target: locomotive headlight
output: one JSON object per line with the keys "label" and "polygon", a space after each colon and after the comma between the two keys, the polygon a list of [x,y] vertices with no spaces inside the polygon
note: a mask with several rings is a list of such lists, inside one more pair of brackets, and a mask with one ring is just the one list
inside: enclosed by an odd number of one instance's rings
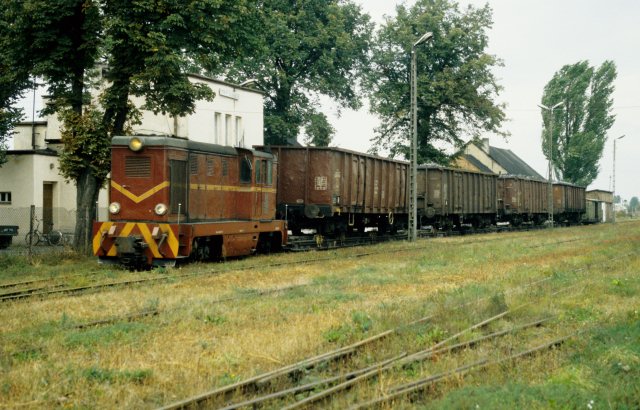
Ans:
{"label": "locomotive headlight", "polygon": [[129,143],[129,147],[131,151],[137,152],[141,151],[144,145],[141,139],[136,137],[132,137]]}
{"label": "locomotive headlight", "polygon": [[156,205],[154,209],[155,213],[159,216],[165,215],[166,214],[168,209],[166,205],[162,203],[160,203]]}
{"label": "locomotive headlight", "polygon": [[118,214],[120,212],[121,206],[118,202],[112,202],[109,206],[108,208],[110,213],[116,215],[114,214]]}

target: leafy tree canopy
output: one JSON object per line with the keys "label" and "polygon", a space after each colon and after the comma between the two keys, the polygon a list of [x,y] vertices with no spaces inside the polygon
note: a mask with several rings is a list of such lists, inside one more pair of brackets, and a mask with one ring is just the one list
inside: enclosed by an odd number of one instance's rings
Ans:
{"label": "leafy tree canopy", "polygon": [[495,56],[486,53],[488,42],[487,30],[492,26],[492,14],[488,5],[481,8],[469,7],[461,11],[456,2],[451,0],[418,0],[414,6],[399,5],[396,9],[396,17],[387,20],[374,41],[372,64],[365,89],[370,90],[371,111],[381,118],[382,123],[372,141],[374,145],[373,152],[381,148],[389,150],[392,156],[402,154],[408,158],[411,132],[410,93],[411,46],[426,32],[433,32],[430,42],[417,46],[418,150],[418,162],[448,162],[444,147],[459,147],[468,139],[478,139],[483,133],[490,132],[505,135],[500,129],[505,117],[502,106],[493,102],[501,89],[491,69],[502,64]]}
{"label": "leafy tree canopy", "polygon": [[303,124],[316,129],[317,122],[316,109],[318,104],[312,96],[321,94],[334,98],[343,106],[357,109],[361,103],[356,90],[358,76],[367,65],[367,54],[373,27],[368,15],[362,13],[361,8],[349,0],[274,0],[260,3],[255,12],[259,27],[254,33],[257,52],[240,55],[230,68],[224,70],[208,69],[215,74],[222,72],[232,81],[255,79],[257,87],[266,93],[265,110],[265,144],[286,144],[297,137]]}
{"label": "leafy tree canopy", "polygon": [[335,130],[328,120],[324,113],[311,113],[307,119],[305,129],[305,144],[320,147],[328,147],[332,140],[333,135],[335,134]]}
{"label": "leafy tree canopy", "polygon": [[[113,0],[106,2],[95,0],[8,0],[3,3],[2,20],[7,25],[0,28],[0,63],[4,71],[0,74],[1,98],[15,98],[29,83],[29,76],[41,76],[49,87],[51,102],[48,111],[57,113],[63,121],[64,152],[61,156],[61,169],[64,175],[76,183],[77,191],[76,245],[81,241],[87,242],[91,227],[87,216],[95,215],[95,201],[109,168],[110,136],[124,133],[135,112],[129,100],[130,96],[145,96],[145,108],[177,116],[193,112],[197,99],[214,97],[213,91],[204,85],[190,82],[186,75],[186,70],[205,59],[213,68],[233,58],[252,42],[244,34],[252,31],[251,0]],[[101,99],[91,102],[92,73],[98,62],[107,64]],[[13,115],[0,105],[0,116]],[[11,74],[17,78],[11,85]]]}
{"label": "leafy tree canopy", "polygon": [[552,144],[552,164],[558,178],[580,185],[587,186],[597,177],[599,170],[598,164],[602,155],[608,131],[614,123],[616,117],[612,114],[614,83],[617,74],[615,64],[611,61],[606,61],[597,69],[590,65],[588,61],[582,61],[574,64],[563,66],[546,85],[543,93],[542,104],[550,108],[562,101],[562,105],[554,110],[553,130],[551,130],[551,116],[549,110],[542,110],[543,125],[542,138],[542,147],[544,155],[549,159],[549,137]]}
{"label": "leafy tree canopy", "polygon": [[631,198],[628,205],[629,211],[630,213],[635,214],[640,208],[640,202],[637,196],[635,196]]}

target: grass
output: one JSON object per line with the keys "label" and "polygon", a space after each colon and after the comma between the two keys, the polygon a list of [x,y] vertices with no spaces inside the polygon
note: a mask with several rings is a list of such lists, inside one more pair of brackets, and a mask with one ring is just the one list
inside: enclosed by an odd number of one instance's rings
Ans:
{"label": "grass", "polygon": [[[34,266],[19,258],[0,258],[0,284],[26,279],[53,278],[72,284],[155,276],[172,278],[179,274],[197,273],[192,279],[177,279],[143,286],[107,289],[97,293],[4,303],[0,312],[0,407],[28,407],[153,408],[261,373],[356,341],[429,315],[434,319],[419,325],[404,327],[396,336],[374,344],[355,356],[300,375],[306,381],[365,366],[401,352],[427,348],[466,327],[510,308],[513,312],[504,319],[463,336],[467,339],[541,317],[553,318],[543,327],[504,337],[499,341],[381,375],[378,379],[360,385],[325,406],[339,408],[376,397],[390,387],[469,362],[483,356],[530,347],[539,339],[549,340],[560,335],[582,332],[560,348],[506,365],[495,366],[441,383],[418,395],[389,404],[392,408],[603,408],[639,408],[640,362],[640,261],[640,221],[535,232],[506,233],[421,240],[414,244],[397,243],[365,248],[371,255],[358,258],[359,248],[326,252],[263,256],[219,264],[198,264],[137,274],[96,264],[94,260],[71,256],[55,260],[41,259]],[[72,325],[121,316],[155,307],[161,314],[78,330]],[[275,262],[292,262],[288,266],[270,267]]]}

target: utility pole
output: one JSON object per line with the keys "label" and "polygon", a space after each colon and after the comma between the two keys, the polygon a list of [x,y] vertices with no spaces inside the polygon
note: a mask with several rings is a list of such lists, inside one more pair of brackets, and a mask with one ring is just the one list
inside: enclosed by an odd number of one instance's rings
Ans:
{"label": "utility pole", "polygon": [[417,147],[417,68],[416,47],[432,38],[432,32],[427,32],[422,36],[412,45],[411,52],[411,111],[412,129],[410,153],[410,203],[408,227],[408,240],[412,242],[417,239]]}
{"label": "utility pole", "polygon": [[615,198],[615,192],[616,174],[615,176],[616,168],[616,142],[626,136],[626,134],[621,136],[614,139],[613,154],[613,196],[614,200],[613,207],[613,213],[612,222],[615,223],[616,221]]}
{"label": "utility pole", "polygon": [[559,102],[550,108],[544,105],[538,104],[538,108],[539,107],[550,112],[551,117],[550,119],[548,148],[549,152],[548,167],[548,220],[550,227],[554,227],[554,220],[553,187],[553,173],[552,169],[553,167],[552,163],[553,159],[553,143],[554,121],[554,109],[558,108],[564,104],[563,102]]}

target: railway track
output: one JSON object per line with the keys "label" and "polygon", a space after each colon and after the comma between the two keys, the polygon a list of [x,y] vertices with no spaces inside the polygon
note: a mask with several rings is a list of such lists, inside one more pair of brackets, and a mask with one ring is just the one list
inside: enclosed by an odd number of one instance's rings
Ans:
{"label": "railway track", "polygon": [[[464,336],[485,328],[536,302],[532,300],[515,308],[501,312],[460,331],[428,348],[400,351],[389,357],[383,357],[366,367],[348,368],[349,359],[355,356],[366,347],[374,343],[382,343],[399,335],[415,325],[428,323],[435,319],[434,315],[427,316],[339,349],[324,353],[227,386],[209,391],[160,408],[173,409],[209,407],[232,409],[264,406],[290,409],[314,407],[321,402],[343,394],[356,385],[373,384],[375,379],[384,373],[399,372],[417,363],[473,349],[509,335],[518,334],[532,328],[540,328],[553,321],[554,317],[545,317],[492,331],[471,339],[461,340]],[[437,373],[385,388],[381,394],[373,394],[364,401],[353,406],[354,409],[377,407],[387,402],[408,396],[433,384],[455,377],[462,377],[470,372],[524,358],[561,345],[576,334],[564,332],[563,336],[550,338],[534,334],[527,339],[527,343],[519,346],[497,344],[491,354],[487,354],[463,365],[445,369]],[[324,364],[323,369],[328,367],[326,363],[339,360],[348,364],[338,369],[335,374],[325,375],[318,373],[310,383],[297,383],[298,378],[286,376],[310,372]],[[506,290],[504,294],[522,293],[535,294],[528,290],[553,279],[548,276],[534,282],[525,284]],[[577,275],[574,282],[538,296],[554,298],[562,293],[575,290],[584,279]],[[604,266],[638,253],[632,252],[614,259],[609,259],[589,267]],[[482,301],[474,300],[457,306],[449,311],[461,309]],[[380,392],[380,387],[372,387],[369,391]],[[585,268],[573,270],[577,274]],[[277,385],[278,389],[271,389],[272,385]]]}
{"label": "railway track", "polygon": [[[354,356],[366,346],[396,336],[410,325],[384,332],[354,344],[295,363],[232,385],[210,391],[160,408],[166,410],[206,407],[214,407],[228,410],[267,405],[285,409],[309,408],[343,393],[354,386],[367,382],[371,382],[382,374],[401,371],[409,366],[435,358],[474,348],[508,335],[512,335],[530,328],[541,327],[551,319],[544,318],[508,327],[468,340],[458,341],[462,336],[475,330],[483,328],[507,315],[510,312],[506,311],[467,328],[426,349],[418,349],[411,353],[401,352],[364,367],[348,370],[335,375],[323,378],[320,371],[316,377],[317,381],[297,385],[296,378],[289,377],[295,373],[309,372],[326,363],[340,359],[348,363],[349,356]],[[409,392],[409,387],[417,388],[425,384],[425,380],[419,380],[413,385],[397,385],[391,391],[395,394],[400,395]],[[487,365],[492,361],[483,359],[467,369],[481,365]],[[250,397],[231,403],[228,400],[239,395]],[[279,389],[268,391],[272,382],[277,383]],[[295,397],[310,392],[308,396],[296,401]],[[414,323],[424,323],[432,318],[422,318]],[[560,343],[555,340],[554,345]]]}
{"label": "railway track", "polygon": [[[156,276],[89,284],[80,286],[74,286],[67,283],[56,283],[51,285],[11,290],[7,292],[0,293],[0,302],[13,301],[34,298],[40,298],[57,295],[71,296],[120,287],[134,286],[180,280],[201,276],[220,274],[240,270],[246,271],[261,268],[289,266],[327,262],[336,259],[332,256],[309,259],[256,265],[234,269],[228,269],[224,268],[183,274],[173,275]],[[404,248],[391,250],[372,250],[346,256],[350,258],[359,258],[367,256],[401,252],[422,251],[414,246]],[[28,281],[0,284],[0,289],[7,289],[18,286],[52,281],[51,278]],[[565,240],[550,243],[546,242],[538,246],[545,246],[578,241],[587,239],[582,237]],[[79,275],[69,275],[60,279],[70,279]],[[354,243],[350,246],[360,246],[364,243]],[[469,245],[475,242],[466,242],[459,245]],[[493,238],[492,240],[500,240],[504,238]],[[337,249],[327,247],[323,250]],[[531,245],[532,249],[539,245]],[[483,242],[487,242],[486,238]]]}

